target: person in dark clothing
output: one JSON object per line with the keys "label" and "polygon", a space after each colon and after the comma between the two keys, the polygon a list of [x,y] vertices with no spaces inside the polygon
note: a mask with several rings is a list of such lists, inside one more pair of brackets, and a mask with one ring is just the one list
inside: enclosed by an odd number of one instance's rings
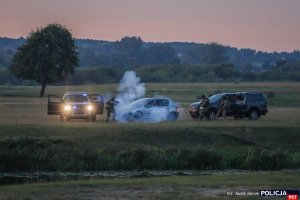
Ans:
{"label": "person in dark clothing", "polygon": [[110,117],[112,113],[112,121],[115,121],[115,117],[116,113],[115,108],[116,102],[114,97],[112,98],[108,101],[106,103],[106,108],[105,106],[107,115],[106,121],[108,122],[110,118]]}
{"label": "person in dark clothing", "polygon": [[[205,113],[207,112],[209,105],[209,100],[204,93],[201,97],[202,100],[199,106],[199,110],[200,110],[199,117],[200,121],[201,120],[205,117]],[[201,108],[202,106],[202,109],[200,109]]]}
{"label": "person in dark clothing", "polygon": [[220,115],[221,116],[224,117],[225,120],[226,118],[228,106],[228,101],[226,97],[224,96],[223,96],[220,101],[219,110],[218,108],[217,117],[218,119]]}

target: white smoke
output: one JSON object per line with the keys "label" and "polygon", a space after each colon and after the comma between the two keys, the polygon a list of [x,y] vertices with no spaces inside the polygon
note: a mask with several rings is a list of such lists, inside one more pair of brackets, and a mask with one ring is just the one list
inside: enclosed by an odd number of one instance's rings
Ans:
{"label": "white smoke", "polygon": [[116,120],[120,122],[127,122],[128,118],[124,116],[131,112],[133,118],[136,113],[141,111],[141,112],[145,111],[145,115],[143,115],[143,119],[140,121],[146,122],[150,122],[154,123],[166,120],[169,114],[169,110],[167,108],[159,107],[145,107],[144,105],[140,107],[132,107],[128,105],[134,101],[142,98],[145,96],[146,92],[145,84],[140,82],[141,80],[134,71],[126,71],[123,76],[119,84],[118,90],[119,94],[117,95],[116,100],[118,103],[116,107]]}
{"label": "white smoke", "polygon": [[149,117],[148,121],[154,123],[155,123],[167,120],[168,112],[169,114],[168,110],[163,108],[163,109],[155,107],[151,108],[151,117]]}
{"label": "white smoke", "polygon": [[119,94],[116,98],[119,103],[117,107],[122,107],[129,104],[135,100],[144,97],[146,89],[145,88],[145,84],[140,82],[140,78],[135,75],[137,74],[133,71],[126,71],[123,76],[120,82],[118,89]]}

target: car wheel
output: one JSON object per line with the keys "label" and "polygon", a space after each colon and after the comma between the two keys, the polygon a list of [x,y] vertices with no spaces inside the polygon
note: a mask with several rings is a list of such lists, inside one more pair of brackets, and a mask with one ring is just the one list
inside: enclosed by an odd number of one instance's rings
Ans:
{"label": "car wheel", "polygon": [[170,112],[167,117],[167,120],[170,121],[176,121],[178,118],[178,113],[174,112]]}
{"label": "car wheel", "polygon": [[65,122],[70,121],[70,117],[64,114],[60,115],[60,118],[62,122]]}
{"label": "car wheel", "polygon": [[134,116],[134,120],[137,121],[141,121],[143,118],[143,113],[140,111],[136,111],[138,112],[135,112]]}
{"label": "car wheel", "polygon": [[194,119],[192,120],[197,120],[199,118],[195,116],[190,116]]}
{"label": "car wheel", "polygon": [[234,116],[235,121],[236,120],[240,120],[244,118],[241,116]]}
{"label": "car wheel", "polygon": [[248,116],[249,120],[257,120],[259,117],[259,113],[256,109],[252,109],[249,114]]}
{"label": "car wheel", "polygon": [[91,117],[91,121],[94,122],[96,119],[96,115],[92,115]]}
{"label": "car wheel", "polygon": [[86,121],[90,121],[94,122],[96,119],[96,115],[90,115],[86,117]]}
{"label": "car wheel", "polygon": [[190,114],[191,117],[195,120],[197,120],[199,117],[199,113],[198,115],[194,115]]}
{"label": "car wheel", "polygon": [[211,120],[216,120],[217,118],[217,113],[214,111],[209,111],[207,115],[208,119]]}

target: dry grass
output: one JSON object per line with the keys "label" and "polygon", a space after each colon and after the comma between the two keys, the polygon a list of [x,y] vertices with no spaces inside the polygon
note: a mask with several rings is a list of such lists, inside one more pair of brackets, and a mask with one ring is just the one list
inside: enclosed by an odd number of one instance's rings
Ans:
{"label": "dry grass", "polygon": [[[299,141],[300,113],[300,83],[215,83],[210,84],[202,83],[200,84],[147,84],[147,95],[157,94],[169,96],[182,103],[182,107],[180,121],[172,123],[167,122],[155,124],[130,123],[126,124],[104,122],[104,116],[98,116],[96,123],[88,123],[82,120],[73,121],[69,123],[61,123],[58,116],[47,116],[47,98],[38,98],[40,87],[0,87],[0,140],[4,142],[8,139],[32,138],[39,141],[54,141],[59,140],[84,148],[89,148],[96,151],[104,147],[115,148],[127,148],[131,146],[161,148],[201,145],[207,148],[221,148],[237,151],[243,146],[236,143],[240,140],[255,141],[258,147],[272,150],[281,149],[299,152],[297,141]],[[74,199],[229,199],[221,196],[226,191],[230,191],[287,188],[296,187],[299,183],[299,173],[271,173],[258,173],[232,176],[180,177],[142,179],[128,179],[98,180],[42,184],[33,184],[18,186],[10,186],[0,187],[0,200],[21,199],[25,200],[46,199],[63,199],[67,200]],[[190,102],[196,101],[195,97],[203,93],[211,94],[217,91],[243,91],[246,90],[260,90],[264,92],[274,91],[276,95],[270,101],[269,113],[257,121],[241,120],[193,121],[187,112],[187,107]],[[113,85],[61,86],[47,88],[46,93],[62,95],[67,91],[82,91],[104,93],[115,93],[117,86]],[[238,138],[233,144],[231,138],[227,138],[232,143],[226,143],[225,138],[220,137],[220,133]],[[205,137],[214,138],[213,143],[207,142]],[[242,199],[260,199],[253,197],[246,197]]]}
{"label": "dry grass", "polygon": [[[47,116],[47,98],[29,97],[0,97],[0,124],[3,125],[8,124],[12,125],[23,124],[33,124],[56,125],[61,124],[58,116]],[[197,124],[200,126],[300,126],[300,107],[268,107],[269,111],[266,116],[262,116],[262,118],[257,121],[250,121],[246,119],[242,120],[236,120],[230,119],[225,121],[221,119],[222,120],[216,121],[194,121],[189,115],[187,106],[183,105],[183,106],[180,110],[180,123],[173,123],[174,126],[186,124],[188,126]],[[87,123],[91,126],[100,126],[99,122],[104,122],[105,116],[103,115],[97,115],[97,123]],[[83,120],[74,120],[82,125]],[[77,123],[71,123],[72,125]]]}
{"label": "dry grass", "polygon": [[[187,177],[171,177],[149,178],[119,179],[108,179],[84,181],[79,181],[52,183],[45,183],[21,185],[11,186],[7,186],[0,188],[0,200],[23,199],[33,200],[60,199],[65,200],[78,199],[91,200],[102,199],[106,200],[117,199],[185,199],[238,199],[261,199],[256,196],[229,197],[225,194],[228,192],[256,192],[263,189],[286,189],[297,188],[299,178],[299,174],[294,173],[274,172],[272,173],[252,173],[224,175],[199,176]],[[277,197],[275,199],[281,199]],[[268,199],[273,199],[269,197]]]}

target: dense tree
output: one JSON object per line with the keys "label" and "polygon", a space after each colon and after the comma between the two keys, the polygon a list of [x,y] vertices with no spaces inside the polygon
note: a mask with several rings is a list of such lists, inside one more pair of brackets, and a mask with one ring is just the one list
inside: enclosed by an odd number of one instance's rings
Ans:
{"label": "dense tree", "polygon": [[175,49],[168,44],[159,44],[149,47],[144,53],[146,54],[145,57],[144,63],[149,64],[161,64],[174,63],[178,62],[178,56],[177,58]]}
{"label": "dense tree", "polygon": [[219,64],[226,61],[227,59],[225,53],[226,53],[226,49],[225,46],[222,45],[217,43],[210,43],[207,47],[206,52],[205,59],[204,57],[204,62],[210,64]]}
{"label": "dense tree", "polygon": [[246,73],[254,71],[253,70],[253,66],[251,62],[247,62],[241,65],[243,66],[240,67],[240,71],[245,72]]}
{"label": "dense tree", "polygon": [[116,42],[117,49],[121,52],[126,53],[131,56],[137,53],[137,52],[142,46],[143,42],[141,38],[136,36],[130,37],[126,36],[126,37],[121,38],[121,40]]}
{"label": "dense tree", "polygon": [[222,64],[220,65],[216,65],[214,68],[216,69],[214,70],[216,74],[217,75],[223,79],[227,79],[234,78],[234,77],[236,73],[236,71],[234,69],[234,65],[230,64]]}
{"label": "dense tree", "polygon": [[269,62],[271,61],[266,61],[264,62],[263,62],[262,66],[263,70],[270,70],[272,67],[271,63]]}
{"label": "dense tree", "polygon": [[[219,64],[224,62],[234,64],[236,69],[241,72],[243,72],[245,66],[252,64],[254,72],[261,72],[271,70],[276,66],[276,62],[281,59],[284,58],[289,61],[300,61],[300,54],[299,50],[295,50],[292,52],[264,52],[251,49],[239,49],[214,43],[210,44],[205,44],[185,42],[156,43],[152,42],[143,42],[141,38],[137,37],[124,37],[118,41],[107,41],[84,39],[77,39],[76,41],[78,48],[81,67],[112,66],[132,67],[153,64],[161,64],[178,62],[186,65],[205,64],[214,63]],[[4,38],[0,38],[0,67],[7,68],[10,64],[18,46],[22,45],[26,42],[25,38],[14,39]],[[219,54],[217,49],[221,50]],[[212,73],[208,75],[211,77]]]}
{"label": "dense tree", "polygon": [[252,58],[255,56],[256,52],[255,50],[251,49],[242,48],[241,50],[240,48],[239,54],[241,61],[249,62],[251,59]]}
{"label": "dense tree", "polygon": [[78,53],[75,41],[68,29],[62,25],[56,23],[52,23],[43,28],[39,28],[35,31],[31,32],[28,37],[26,43],[18,48],[10,67],[10,72],[13,73],[16,77],[27,80],[34,80],[42,85],[40,93],[40,97],[44,97],[44,92],[47,84],[66,80],[69,74],[74,73],[74,69],[78,64]]}
{"label": "dense tree", "polygon": [[279,60],[276,62],[276,67],[284,66],[287,62],[287,59],[283,58]]}
{"label": "dense tree", "polygon": [[[138,55],[142,47],[143,43],[142,39],[139,37],[134,36],[132,37],[127,36],[122,38],[120,39],[122,40],[116,41],[115,45],[116,49],[119,53],[118,54],[114,53],[113,57],[118,60],[117,65],[121,66],[136,66],[139,64],[139,60]],[[113,60],[111,60],[114,64],[112,65],[116,65],[116,64],[117,63]]]}
{"label": "dense tree", "polygon": [[202,46],[198,45],[190,45],[184,49],[183,54],[181,56],[181,61],[182,63],[197,64],[203,63],[206,49]]}

